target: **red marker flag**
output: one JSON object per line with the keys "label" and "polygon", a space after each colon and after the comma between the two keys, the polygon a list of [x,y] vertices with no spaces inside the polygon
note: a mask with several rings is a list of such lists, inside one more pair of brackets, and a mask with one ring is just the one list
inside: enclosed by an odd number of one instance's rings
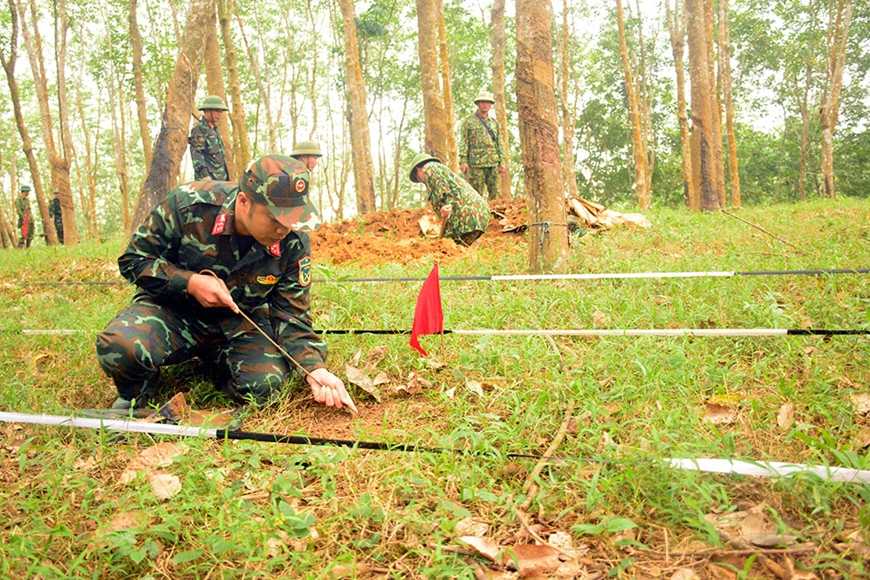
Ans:
{"label": "red marker flag", "polygon": [[424,357],[428,356],[427,352],[422,348],[417,339],[418,335],[443,333],[443,315],[437,261],[428,277],[424,282],[419,295],[415,311],[410,341],[410,346],[416,350]]}

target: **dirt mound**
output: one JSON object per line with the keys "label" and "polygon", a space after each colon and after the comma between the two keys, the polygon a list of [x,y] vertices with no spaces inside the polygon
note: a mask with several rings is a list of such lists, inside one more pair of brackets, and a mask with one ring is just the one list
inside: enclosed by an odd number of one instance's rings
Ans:
{"label": "dirt mound", "polygon": [[[339,264],[354,262],[362,264],[374,264],[386,262],[406,264],[427,256],[432,256],[442,262],[448,262],[465,254],[469,250],[448,239],[426,238],[420,226],[420,219],[426,216],[437,221],[434,212],[428,208],[382,211],[360,216],[334,224],[325,224],[310,234],[312,253],[318,261]],[[503,218],[515,222],[525,223],[525,202],[521,200],[497,200],[489,202],[494,215],[487,232],[475,245],[499,249],[516,248],[517,240],[524,240],[524,235],[502,232],[504,225]]]}

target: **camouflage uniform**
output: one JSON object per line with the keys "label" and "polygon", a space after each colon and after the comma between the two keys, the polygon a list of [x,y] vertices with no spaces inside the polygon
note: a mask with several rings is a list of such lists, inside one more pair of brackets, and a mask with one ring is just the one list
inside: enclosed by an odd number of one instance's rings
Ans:
{"label": "camouflage uniform", "polygon": [[255,242],[245,254],[238,244],[246,238],[235,233],[234,210],[240,186],[233,182],[202,181],[185,184],[170,192],[134,234],[128,247],[118,261],[122,275],[139,287],[130,305],[119,312],[97,339],[97,356],[102,369],[113,378],[122,399],[150,400],[156,395],[160,366],[182,362],[198,354],[216,362],[226,377],[223,388],[235,397],[267,401],[296,370],[267,340],[239,315],[226,308],[205,308],[186,292],[191,276],[208,268],[224,280],[236,304],[309,372],[324,365],[328,348],[313,331],[309,313],[311,274],[310,240],[305,231],[293,231],[281,241],[267,248]]}
{"label": "camouflage uniform", "polygon": [[[474,189],[482,195],[485,187],[488,193],[489,199],[496,199],[499,195],[499,168],[503,163],[498,123],[491,119],[484,119],[476,112],[464,119],[460,129],[459,163],[468,165],[467,179]],[[495,142],[486,129],[484,123],[493,132]]]}
{"label": "camouflage uniform", "polygon": [[49,215],[53,220],[58,238],[59,241],[62,245],[64,241],[64,234],[62,216],[62,210],[59,198],[55,197],[49,204]]}
{"label": "camouflage uniform", "polygon": [[211,179],[217,181],[226,181],[229,177],[225,156],[225,150],[220,133],[217,127],[212,125],[204,116],[193,126],[188,139],[196,180]]}
{"label": "camouflage uniform", "polygon": [[18,216],[17,226],[21,231],[21,237],[18,244],[18,248],[30,247],[34,234],[35,226],[33,222],[33,216],[30,203],[29,196],[20,196],[16,201],[17,218]]}
{"label": "camouflage uniform", "polygon": [[431,161],[423,165],[424,183],[427,189],[428,199],[433,209],[440,215],[441,208],[449,203],[453,206],[445,227],[444,236],[464,245],[469,245],[485,232],[491,218],[490,209],[486,201],[461,177],[439,162]]}

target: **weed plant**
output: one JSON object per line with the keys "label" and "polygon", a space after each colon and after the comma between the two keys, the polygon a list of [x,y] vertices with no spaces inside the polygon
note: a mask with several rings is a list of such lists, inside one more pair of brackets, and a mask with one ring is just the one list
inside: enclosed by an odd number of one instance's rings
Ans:
{"label": "weed plant", "polygon": [[[444,336],[421,339],[433,357],[421,360],[403,335],[330,335],[330,367],[343,377],[346,363],[362,368],[380,351],[384,357],[370,370],[388,375],[381,403],[351,386],[362,413],[360,419],[318,407],[298,384],[275,407],[252,411],[243,418],[245,430],[445,447],[474,453],[390,452],[191,438],[166,471],[180,477],[183,489],[171,499],[158,501],[144,475],[122,485],[118,477],[136,454],[162,439],[145,435],[116,436],[92,430],[0,424],[0,578],[123,578],[356,577],[375,570],[396,578],[472,578],[481,559],[468,554],[457,538],[468,518],[489,525],[485,535],[502,546],[534,542],[532,535],[563,530],[588,550],[582,562],[599,577],[668,577],[679,567],[694,567],[705,578],[710,553],[727,550],[713,520],[724,514],[758,508],[784,533],[816,548],[795,554],[796,566],[826,578],[865,578],[870,485],[830,482],[814,476],[772,479],[668,469],[661,459],[713,457],[869,469],[870,422],[859,402],[868,391],[870,345],[866,336],[642,337]],[[870,328],[870,275],[752,276],[586,281],[443,281],[441,286],[447,329],[714,328]],[[94,359],[94,336],[133,295],[114,265],[125,239],[97,245],[1,251],[0,411],[57,414],[109,406],[116,394]],[[870,267],[870,225],[867,202],[838,200],[741,211],[741,216],[792,243],[794,247],[723,214],[652,210],[649,230],[622,228],[573,238],[570,273],[783,270]],[[312,295],[316,329],[410,329],[420,282],[342,283],[354,277],[426,277],[432,260],[408,264],[318,264]],[[525,273],[526,245],[519,236],[513,252],[496,251],[484,244],[441,266],[442,277]],[[172,371],[166,396],[181,389],[195,409],[230,405],[194,365]],[[567,458],[534,470],[540,456],[554,441],[570,405],[575,409],[555,454]],[[765,578],[766,569],[745,556],[735,575]],[[422,393],[389,395],[414,378],[426,380]],[[733,411],[733,421],[709,420],[710,405]],[[68,334],[29,334],[25,330],[69,330]],[[793,408],[793,421],[780,419],[787,406]],[[88,281],[104,284],[41,284]]]}

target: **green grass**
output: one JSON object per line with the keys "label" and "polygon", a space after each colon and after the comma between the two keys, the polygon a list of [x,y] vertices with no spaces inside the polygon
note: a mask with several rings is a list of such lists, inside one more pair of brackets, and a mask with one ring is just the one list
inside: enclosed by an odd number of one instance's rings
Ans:
{"label": "green grass", "polygon": [[[330,366],[342,376],[357,354],[362,369],[378,347],[385,355],[369,373],[386,372],[394,385],[407,383],[411,371],[432,384],[420,394],[388,397],[379,405],[358,389],[352,391],[363,413],[359,419],[317,407],[304,391],[290,388],[279,406],[246,415],[244,430],[418,444],[479,451],[486,455],[383,452],[187,439],[188,450],[162,469],[180,478],[182,491],[167,501],[158,500],[143,475],[125,486],[118,479],[131,458],[159,440],[145,435],[114,437],[89,430],[0,424],[0,578],[145,578],[330,577],[331,573],[370,577],[360,571],[378,569],[392,577],[471,578],[482,559],[461,552],[456,525],[468,516],[489,524],[488,537],[504,546],[534,542],[521,521],[525,517],[540,536],[562,530],[589,547],[582,569],[613,577],[669,577],[679,567],[691,567],[707,578],[713,561],[727,552],[711,519],[757,507],[777,529],[817,548],[788,556],[823,578],[868,576],[858,541],[870,531],[870,486],[828,482],[812,477],[764,479],[664,469],[656,461],[666,457],[725,457],[869,469],[870,419],[858,413],[851,396],[868,392],[870,345],[866,337],[677,338],[447,337],[421,339],[439,365],[418,358],[403,336],[329,336]],[[442,282],[446,328],[593,328],[593,313],[604,313],[607,328],[725,327],[870,328],[870,284],[866,275],[537,282]],[[3,251],[1,263],[0,411],[58,414],[111,404],[115,389],[95,364],[94,335],[132,295],[128,285],[31,285],[50,281],[121,281],[113,264],[125,241],[117,240],[102,245]],[[865,201],[839,200],[741,211],[741,216],[800,247],[799,251],[725,215],[653,210],[650,230],[617,229],[574,239],[570,272],[711,271],[870,267],[870,208]],[[313,287],[313,312],[317,328],[409,329],[420,283],[325,283]],[[509,254],[483,244],[456,261],[441,264],[441,276],[524,273],[525,243]],[[426,276],[431,259],[410,264],[318,265],[316,278]],[[194,366],[173,371],[168,389],[185,391],[194,408],[226,405]],[[505,457],[509,453],[542,454],[556,437],[570,401],[575,419],[556,453],[591,460],[550,463],[531,479],[537,460]],[[710,401],[738,411],[736,422],[717,426],[703,417]],[[743,554],[733,566],[745,577],[769,577],[760,562]],[[787,402],[794,406],[794,425],[780,428],[776,417]],[[74,329],[73,335],[22,335],[20,329]],[[464,388],[470,379],[484,384],[483,398]],[[128,528],[111,523],[121,514],[132,518]]]}

